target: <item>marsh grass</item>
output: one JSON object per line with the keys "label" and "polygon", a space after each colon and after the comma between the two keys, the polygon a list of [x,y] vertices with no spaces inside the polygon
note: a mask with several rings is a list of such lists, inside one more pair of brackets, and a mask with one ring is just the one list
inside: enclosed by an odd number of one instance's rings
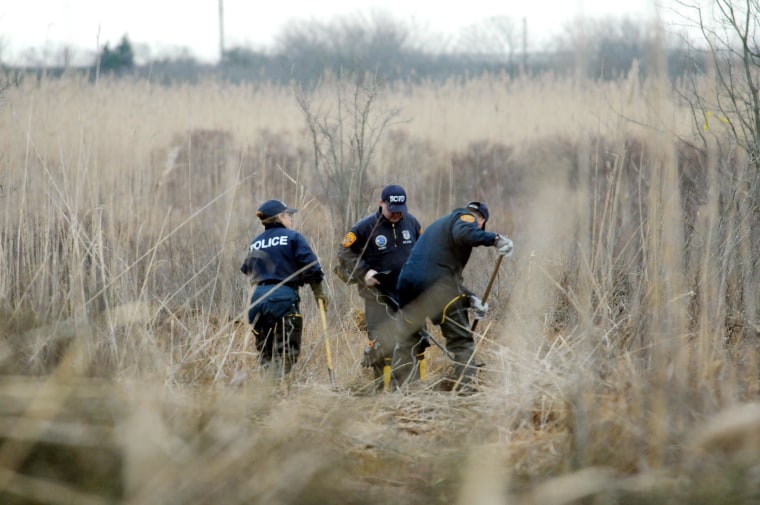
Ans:
{"label": "marsh grass", "polygon": [[[285,88],[210,82],[164,87],[144,82],[40,79],[9,89],[0,124],[0,253],[0,439],[0,502],[5,503],[343,503],[693,503],[749,503],[757,499],[760,420],[757,409],[760,378],[755,291],[747,209],[730,205],[731,183],[712,175],[715,161],[681,142],[694,136],[689,111],[680,108],[664,88],[634,80],[580,85],[554,78],[498,78],[398,86],[379,96],[408,119],[390,129],[379,145],[370,181],[377,191],[390,180],[404,185],[423,224],[472,199],[484,199],[492,210],[488,227],[514,237],[517,253],[501,267],[490,298],[490,316],[478,327],[478,355],[484,363],[479,393],[465,398],[437,390],[450,365],[437,347],[427,350],[429,379],[414,391],[389,395],[369,392],[367,372],[358,365],[366,341],[355,313],[362,305],[354,290],[331,275],[337,245],[343,234],[310,170],[308,135],[292,92]],[[288,380],[263,376],[255,369],[255,349],[244,317],[250,288],[238,269],[249,241],[260,229],[254,216],[257,204],[274,196],[300,208],[295,226],[309,238],[327,273],[329,334],[337,384],[330,388],[317,309],[308,289],[301,292],[306,324],[302,357]],[[465,283],[482,293],[496,261],[492,251],[479,247],[470,259]]]}

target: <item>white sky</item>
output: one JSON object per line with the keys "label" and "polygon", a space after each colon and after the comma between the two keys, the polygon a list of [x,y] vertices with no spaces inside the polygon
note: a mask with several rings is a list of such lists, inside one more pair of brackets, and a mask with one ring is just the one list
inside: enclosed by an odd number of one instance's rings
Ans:
{"label": "white sky", "polygon": [[[0,60],[11,63],[21,63],[32,47],[38,55],[54,55],[67,45],[77,56],[92,55],[107,42],[113,49],[125,33],[135,48],[144,44],[149,46],[151,56],[176,55],[180,48],[185,48],[197,59],[210,62],[217,61],[219,50],[219,0],[0,0]],[[339,17],[380,10],[402,21],[408,21],[430,33],[454,36],[462,28],[492,16],[506,16],[518,21],[526,18],[530,40],[532,44],[559,31],[561,26],[581,15],[592,17],[629,15],[644,20],[655,15],[654,0],[462,0],[456,1],[402,0],[223,0],[224,12],[225,47],[243,46],[259,50],[272,45],[274,38],[291,19],[327,21]]]}

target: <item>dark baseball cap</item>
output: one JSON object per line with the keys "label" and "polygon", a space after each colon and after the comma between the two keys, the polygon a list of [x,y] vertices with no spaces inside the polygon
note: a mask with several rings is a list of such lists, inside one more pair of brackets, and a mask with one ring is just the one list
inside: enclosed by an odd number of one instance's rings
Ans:
{"label": "dark baseball cap", "polygon": [[277,200],[266,200],[258,209],[256,215],[262,220],[275,216],[284,212],[291,213],[291,214],[297,212],[297,209],[291,208],[281,201]]}
{"label": "dark baseball cap", "polygon": [[[466,207],[468,210],[472,210],[478,212],[483,218],[487,222],[489,218],[489,212],[488,208],[485,203],[481,202],[473,201],[468,203]],[[485,225],[484,223],[483,229],[485,229]]]}
{"label": "dark baseball cap", "polygon": [[407,198],[405,190],[401,186],[395,185],[388,185],[383,189],[381,197],[382,201],[386,203],[386,207],[389,212],[400,212],[405,213],[407,212],[407,208],[406,204]]}

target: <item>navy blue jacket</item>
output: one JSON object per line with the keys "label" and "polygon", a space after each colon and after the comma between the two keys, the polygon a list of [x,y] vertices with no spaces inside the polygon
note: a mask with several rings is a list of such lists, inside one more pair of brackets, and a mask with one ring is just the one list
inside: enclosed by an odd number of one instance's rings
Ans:
{"label": "navy blue jacket", "polygon": [[[280,222],[266,224],[264,232],[254,238],[249,247],[249,253],[240,269],[244,274],[252,276],[253,282],[261,284],[275,284],[285,280],[287,285],[297,288],[305,284],[317,283],[323,280],[324,274],[316,256],[303,235],[296,231],[287,228]],[[302,272],[295,274],[303,268]]]}
{"label": "navy blue jacket", "polygon": [[476,216],[462,207],[434,221],[416,243],[409,257],[401,270],[397,286],[400,304],[403,307],[435,284],[445,284],[456,290],[462,285],[462,274],[471,254],[472,248],[476,246],[492,246],[498,234],[478,229]]}
{"label": "navy blue jacket", "polygon": [[368,270],[373,269],[380,273],[377,277],[381,284],[377,288],[383,293],[396,298],[395,290],[399,272],[407,259],[414,245],[423,232],[417,218],[407,212],[398,223],[389,222],[382,214],[382,208],[358,221],[345,236],[338,252],[339,267],[349,282],[355,282],[360,286],[359,291],[360,295],[366,298],[375,298],[365,287],[364,278]]}

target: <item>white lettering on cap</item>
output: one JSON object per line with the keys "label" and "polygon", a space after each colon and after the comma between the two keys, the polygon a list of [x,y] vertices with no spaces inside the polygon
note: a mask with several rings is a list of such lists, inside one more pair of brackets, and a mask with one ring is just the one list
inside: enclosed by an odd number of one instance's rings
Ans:
{"label": "white lettering on cap", "polygon": [[403,195],[391,195],[387,198],[388,203],[404,203],[407,196]]}

